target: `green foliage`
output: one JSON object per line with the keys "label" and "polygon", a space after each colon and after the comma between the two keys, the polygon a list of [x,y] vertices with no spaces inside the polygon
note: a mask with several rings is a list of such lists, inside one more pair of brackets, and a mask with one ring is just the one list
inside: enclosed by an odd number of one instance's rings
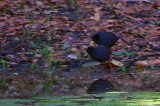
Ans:
{"label": "green foliage", "polygon": [[68,44],[63,44],[62,47],[63,45],[63,50],[65,50],[68,46]]}
{"label": "green foliage", "polygon": [[[160,92],[132,92],[134,93],[128,92],[106,92],[108,93],[95,94],[89,95],[75,96],[71,96],[53,97],[35,97],[31,99],[0,99],[0,104],[6,106],[4,105],[11,106],[18,106],[23,104],[28,105],[33,104],[31,105],[42,106],[47,106],[45,105],[54,106],[58,106],[62,105],[69,106],[82,106],[82,102],[84,106],[147,106],[145,105],[159,106],[160,104]],[[42,83],[43,86],[46,86],[46,92],[49,92],[49,85],[46,83]],[[99,98],[101,99],[98,99]]]}
{"label": "green foliage", "polygon": [[0,60],[0,63],[2,63],[2,70],[5,71],[6,67],[6,63],[4,59],[2,57]]}
{"label": "green foliage", "polygon": [[30,68],[33,72],[36,68],[36,65],[33,61],[30,67]]}
{"label": "green foliage", "polygon": [[70,52],[72,48],[66,48],[70,45],[66,44],[62,44],[63,51],[68,52]]}
{"label": "green foliage", "polygon": [[[74,8],[76,8],[77,12],[77,16],[79,19],[80,13],[80,7],[84,4],[76,5],[76,1],[75,0],[71,0],[71,2]],[[80,20],[78,19],[74,19],[74,21],[78,22]]]}
{"label": "green foliage", "polygon": [[40,43],[35,43],[32,41],[30,42],[33,47],[35,48],[39,48],[38,44]]}
{"label": "green foliage", "polygon": [[122,53],[113,52],[112,54],[115,55],[122,55]]}
{"label": "green foliage", "polygon": [[[127,52],[126,50],[122,50],[122,53],[113,52],[112,54],[115,55],[119,56],[117,55],[123,55],[123,58],[126,54],[128,56],[132,56],[138,54],[135,52]],[[119,68],[123,73],[124,76],[127,69],[126,66],[123,65],[123,66]]]}
{"label": "green foliage", "polygon": [[20,5],[20,9],[23,10],[24,10],[24,3],[25,5],[24,0],[21,0]]}
{"label": "green foliage", "polygon": [[52,12],[54,9],[54,5],[51,9],[51,10],[47,17],[47,21],[46,24],[47,22],[47,26],[49,22],[51,17]]}
{"label": "green foliage", "polygon": [[[35,55],[37,53],[44,53],[44,57],[48,63],[49,65],[49,69],[51,69],[51,61],[49,60],[51,60],[49,56],[50,51],[48,49],[50,46],[50,42],[49,38],[50,34],[48,34],[47,39],[47,45],[44,45],[42,41],[36,34],[32,33],[33,36],[36,37],[39,42],[36,42],[30,41],[31,45],[36,49],[39,49],[35,51],[34,51],[33,55]],[[47,21],[46,24],[47,22],[47,26],[50,20],[51,14],[54,8],[53,6],[48,16],[47,17]],[[31,32],[32,28],[32,26],[35,24],[30,24],[29,28],[27,32],[27,36],[29,36]],[[33,61],[30,67],[33,71],[34,70],[36,65],[35,64]],[[34,23],[34,21],[35,20],[31,19],[31,22]],[[40,43],[43,47],[43,48],[40,47]]]}
{"label": "green foliage", "polygon": [[126,67],[124,65],[121,67],[121,71],[125,72],[126,71]]}
{"label": "green foliage", "polygon": [[2,70],[3,72],[2,81],[0,81],[0,84],[4,84],[5,82],[5,75],[6,63],[4,59],[2,57],[0,60],[0,63],[2,63]]}
{"label": "green foliage", "polygon": [[133,56],[137,54],[136,52],[127,52],[126,50],[122,50],[122,53],[113,52],[112,54],[115,55],[123,55],[123,54],[127,56]]}
{"label": "green foliage", "polygon": [[79,18],[80,14],[80,6],[82,5],[78,5],[77,8],[77,15]]}
{"label": "green foliage", "polygon": [[135,89],[135,87],[130,85],[131,86],[127,86],[126,91],[130,89]]}
{"label": "green foliage", "polygon": [[132,56],[138,54],[135,52],[127,52],[126,50],[122,50],[123,53],[128,56]]}
{"label": "green foliage", "polygon": [[56,68],[58,64],[58,62],[56,58],[53,63],[54,64],[54,68]]}
{"label": "green foliage", "polygon": [[82,65],[82,66],[87,67],[89,67],[96,66],[97,62],[88,62],[83,64]]}
{"label": "green foliage", "polygon": [[50,95],[51,93],[51,86],[52,86],[50,82],[51,81],[47,81],[47,82],[37,84],[39,85],[37,86],[42,86],[42,88],[40,89],[33,89],[31,92],[32,97],[34,97],[36,93],[37,93],[41,90],[43,89],[44,91],[44,95]]}
{"label": "green foliage", "polygon": [[50,95],[51,94],[51,90],[50,87],[51,89],[50,84],[49,82],[45,82],[47,83],[42,83],[43,87],[44,85],[44,90],[47,95]]}
{"label": "green foliage", "polygon": [[124,76],[125,78],[126,71],[126,69],[127,71],[126,66],[123,65],[120,70],[122,71],[123,78]]}
{"label": "green foliage", "polygon": [[147,60],[147,63],[150,64],[150,69],[154,69],[154,64],[153,66],[149,60]]}
{"label": "green foliage", "polygon": [[[27,38],[27,41],[29,36],[30,36],[32,29],[32,28],[34,24],[30,24],[29,28],[28,29],[28,30],[25,35],[27,36],[24,38]],[[34,20],[32,19],[29,21],[32,23],[34,23]]]}
{"label": "green foliage", "polygon": [[[113,55],[123,55],[123,54],[127,56],[133,56],[137,54],[136,52],[128,52],[126,50],[122,50],[122,53],[117,53],[117,52],[114,52],[112,53]],[[124,53],[122,54],[122,53]]]}
{"label": "green foliage", "polygon": [[76,7],[76,3],[75,0],[71,0],[73,6]]}

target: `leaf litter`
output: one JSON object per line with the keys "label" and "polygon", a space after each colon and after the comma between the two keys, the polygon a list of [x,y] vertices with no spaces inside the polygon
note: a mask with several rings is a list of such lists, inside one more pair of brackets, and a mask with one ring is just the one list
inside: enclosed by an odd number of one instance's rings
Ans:
{"label": "leaf litter", "polygon": [[[66,2],[62,0],[40,1],[20,1],[18,0],[14,1],[4,0],[0,2],[0,48],[0,59],[4,60],[6,64],[5,72],[6,74],[5,79],[6,79],[5,83],[0,86],[0,90],[1,98],[26,98],[34,95],[38,96],[47,95],[47,85],[50,80],[53,84],[50,91],[52,96],[75,95],[85,94],[86,93],[85,89],[93,82],[95,78],[108,78],[107,74],[109,70],[108,66],[105,70],[101,70],[101,65],[97,65],[95,62],[91,62],[83,56],[91,40],[91,36],[97,32],[106,31],[111,31],[122,36],[128,41],[134,43],[133,47],[124,43],[119,40],[113,48],[119,55],[112,55],[113,59],[117,60],[115,64],[122,64],[126,67],[125,69],[130,71],[137,81],[133,81],[128,75],[124,76],[120,65],[118,65],[116,70],[111,72],[113,75],[114,85],[120,91],[128,90],[129,91],[159,91],[159,69],[160,71],[159,62],[159,49],[157,49],[160,44],[158,39],[159,39],[159,17],[160,1],[155,1],[153,2],[149,0],[141,1],[124,1],[110,0],[106,1],[104,0],[95,2],[80,0],[74,5],[70,2]],[[48,61],[51,61],[53,68],[48,71],[46,68],[50,67]],[[46,48],[50,48],[50,53],[47,58]],[[5,76],[0,76],[0,80],[1,82]],[[133,86],[133,89],[128,89],[127,86]],[[1,63],[0,65],[0,70],[4,69]],[[126,54],[132,54],[136,52],[137,55],[127,55]],[[51,12],[50,20],[47,16]],[[31,41],[34,42],[35,46],[31,45]],[[124,54],[122,50],[127,50]],[[145,19],[147,24],[143,23]],[[137,24],[142,22],[141,26]],[[32,64],[35,68],[31,68]],[[4,71],[0,71],[0,73],[4,73]],[[36,89],[36,92],[31,92]],[[82,89],[78,91],[75,89]],[[51,11],[53,5],[53,11]],[[36,39],[40,37],[40,40]],[[47,47],[49,43],[50,47]],[[68,55],[71,58],[67,58]]]}

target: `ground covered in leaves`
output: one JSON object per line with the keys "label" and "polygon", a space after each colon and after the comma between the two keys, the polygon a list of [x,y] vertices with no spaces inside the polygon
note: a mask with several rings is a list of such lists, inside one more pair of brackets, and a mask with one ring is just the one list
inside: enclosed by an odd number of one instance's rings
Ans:
{"label": "ground covered in leaves", "polygon": [[[79,95],[87,93],[87,89],[95,79],[104,78],[108,78],[112,76],[114,88],[119,91],[160,91],[160,82],[159,78],[160,68],[160,57],[159,59],[160,51],[160,26],[160,1],[152,0],[130,1],[132,0],[95,0],[91,1],[85,0],[47,0],[43,1],[31,0],[2,0],[0,3],[0,75],[0,98],[27,98],[33,96],[44,96],[49,95],[53,96],[74,95]],[[84,57],[87,48],[91,40],[91,36],[98,32],[102,32],[104,31],[109,31],[113,32],[119,36],[123,36],[124,39],[133,44],[132,46],[128,45],[121,40],[119,40],[113,48],[113,59],[124,64],[124,66],[113,65],[116,69],[111,71],[107,66],[103,71],[101,65],[91,64],[95,62],[88,58]],[[127,74],[131,73],[134,79]]]}

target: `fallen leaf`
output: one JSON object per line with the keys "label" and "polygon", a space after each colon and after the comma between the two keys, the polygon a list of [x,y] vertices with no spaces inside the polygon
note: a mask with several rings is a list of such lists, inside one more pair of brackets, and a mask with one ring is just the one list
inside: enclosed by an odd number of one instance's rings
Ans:
{"label": "fallen leaf", "polygon": [[99,21],[100,20],[100,16],[99,13],[95,13],[93,17],[92,15],[89,19],[95,19],[93,20]]}
{"label": "fallen leaf", "polygon": [[39,59],[33,59],[33,62],[36,64],[37,63]]}
{"label": "fallen leaf", "polygon": [[1,9],[4,5],[8,4],[4,1],[0,1],[0,7]]}
{"label": "fallen leaf", "polygon": [[100,11],[102,7],[97,7],[94,9],[96,13],[100,13],[98,12]]}
{"label": "fallen leaf", "polygon": [[141,51],[136,54],[140,55],[143,55],[145,52],[146,51]]}
{"label": "fallen leaf", "polygon": [[116,66],[120,66],[118,67],[123,66],[123,63],[119,61],[112,59],[111,62],[113,64]]}
{"label": "fallen leaf", "polygon": [[61,54],[60,52],[56,52],[58,53],[53,53],[52,56],[57,56]]}
{"label": "fallen leaf", "polygon": [[141,9],[140,9],[138,4],[134,4],[134,7],[136,11],[141,11]]}
{"label": "fallen leaf", "polygon": [[129,7],[125,8],[124,12],[127,13],[135,13],[135,10],[133,8]]}
{"label": "fallen leaf", "polygon": [[117,15],[122,14],[122,11],[115,9],[114,11]]}
{"label": "fallen leaf", "polygon": [[109,23],[113,23],[117,20],[109,19],[108,19],[107,22]]}
{"label": "fallen leaf", "polygon": [[69,58],[72,59],[76,59],[78,58],[74,55],[70,54],[66,56]]}
{"label": "fallen leaf", "polygon": [[160,1],[157,0],[157,1],[152,4],[151,7],[153,8],[160,7]]}
{"label": "fallen leaf", "polygon": [[8,31],[13,32],[17,31],[14,29],[16,28],[9,28]]}
{"label": "fallen leaf", "polygon": [[72,28],[71,28],[67,29],[72,32],[76,30]]}
{"label": "fallen leaf", "polygon": [[97,62],[88,62],[83,64],[82,63],[82,67],[87,67],[96,66],[97,64]]}
{"label": "fallen leaf", "polygon": [[42,56],[42,54],[37,54],[36,52],[35,57],[37,58],[41,58]]}
{"label": "fallen leaf", "polygon": [[141,65],[136,65],[135,68],[137,70],[144,70],[145,67]]}
{"label": "fallen leaf", "polygon": [[20,39],[17,37],[15,37],[15,40],[18,41]]}
{"label": "fallen leaf", "polygon": [[72,47],[71,52],[77,52],[79,50],[77,48],[73,48]]}
{"label": "fallen leaf", "polygon": [[57,61],[64,61],[64,59],[58,56],[57,59]]}
{"label": "fallen leaf", "polygon": [[146,60],[144,61],[137,61],[136,64],[139,65],[148,66],[153,65],[160,64],[160,59],[156,59],[158,60],[149,60],[149,64]]}
{"label": "fallen leaf", "polygon": [[82,58],[81,57],[81,55],[80,51],[78,51],[75,53],[74,54],[77,58],[78,59]]}

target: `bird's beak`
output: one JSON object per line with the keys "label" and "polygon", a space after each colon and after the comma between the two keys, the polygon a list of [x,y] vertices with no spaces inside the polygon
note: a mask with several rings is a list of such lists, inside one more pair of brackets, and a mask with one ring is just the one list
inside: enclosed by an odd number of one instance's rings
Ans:
{"label": "bird's beak", "polygon": [[89,55],[88,54],[87,51],[84,55],[85,56]]}
{"label": "bird's beak", "polygon": [[90,45],[92,45],[96,42],[92,41],[91,40]]}

